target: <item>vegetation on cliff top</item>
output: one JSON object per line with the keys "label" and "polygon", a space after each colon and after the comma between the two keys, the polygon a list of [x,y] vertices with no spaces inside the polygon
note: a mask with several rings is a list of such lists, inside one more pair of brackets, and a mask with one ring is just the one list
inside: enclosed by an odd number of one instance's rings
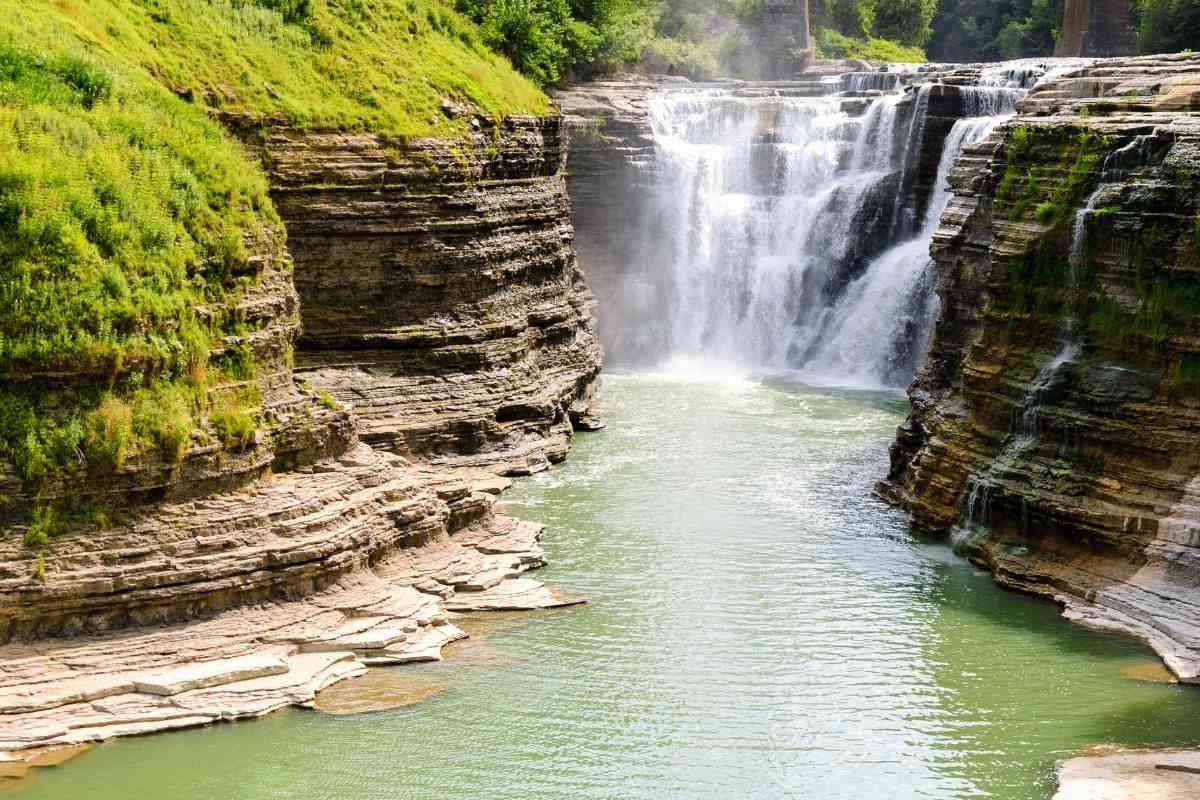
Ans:
{"label": "vegetation on cliff top", "polygon": [[298,126],[372,130],[405,136],[454,135],[467,123],[441,113],[443,98],[473,104],[486,114],[545,113],[549,103],[542,92],[503,58],[489,50],[477,25],[437,0],[78,0],[0,0],[0,36],[43,52],[78,49],[150,76],[178,93],[223,111],[261,115],[280,115]]}
{"label": "vegetation on cliff top", "polygon": [[131,453],[154,449],[167,461],[179,461],[205,413],[222,398],[210,389],[222,379],[219,359],[210,372],[210,356],[223,334],[241,325],[233,308],[239,293],[257,279],[246,250],[247,233],[270,236],[278,224],[262,174],[216,124],[142,74],[84,54],[82,48],[34,51],[0,42],[0,375],[0,452],[14,464],[28,491],[35,491],[45,479],[70,467],[119,469]]}

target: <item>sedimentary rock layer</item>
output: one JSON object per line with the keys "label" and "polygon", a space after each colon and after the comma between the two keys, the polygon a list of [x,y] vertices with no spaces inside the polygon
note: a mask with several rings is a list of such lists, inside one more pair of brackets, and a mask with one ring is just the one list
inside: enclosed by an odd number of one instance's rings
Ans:
{"label": "sedimentary rock layer", "polygon": [[[113,476],[45,486],[38,500],[68,506],[99,500],[97,513],[67,516],[48,544],[32,546],[16,527],[0,540],[0,750],[61,745],[268,713],[287,704],[310,704],[315,692],[370,665],[440,658],[441,646],[463,635],[449,619],[457,611],[548,608],[580,601],[520,575],[541,563],[540,526],[495,515],[493,495],[509,483],[495,472],[529,473],[565,456],[573,427],[596,427],[590,406],[600,359],[590,316],[592,300],[574,259],[556,118],[477,122],[471,143],[405,142],[364,134],[269,132],[259,144],[289,231],[266,223],[260,241],[248,236],[253,276],[239,296],[238,325],[213,350],[215,365],[231,352],[252,363],[242,380],[214,387],[217,392],[247,390],[260,400],[258,433],[235,447],[199,429],[179,464],[140,453]],[[300,334],[302,308],[309,352],[302,381],[292,378],[292,343]],[[298,256],[295,289],[289,249]],[[310,383],[333,390],[344,406]]]}
{"label": "sedimentary rock layer", "polygon": [[1200,216],[1200,58],[1187,55],[1097,62],[1076,68],[1040,85],[1020,107],[1021,115],[964,155],[950,179],[956,194],[933,244],[942,306],[928,359],[910,391],[914,411],[900,430],[882,495],[908,508],[917,527],[952,538],[974,559],[990,567],[1000,583],[1055,599],[1079,622],[1135,634],[1154,646],[1181,680],[1200,681],[1200,450],[1200,402],[1196,369],[1200,362]]}
{"label": "sedimentary rock layer", "polygon": [[528,474],[565,457],[572,429],[597,427],[591,404],[601,359],[591,316],[593,300],[576,263],[562,163],[565,154],[559,118],[509,118],[499,123],[480,116],[468,142],[408,141],[371,134],[305,133],[272,128],[260,143],[276,203],[288,227],[304,324],[298,363],[302,376],[353,408],[361,423],[363,441],[403,455],[447,466],[493,466],[509,474]]}
{"label": "sedimentary rock layer", "polygon": [[[133,523],[108,530],[81,530],[56,540],[46,560],[47,584],[39,587],[25,576],[8,576],[0,585],[0,604],[9,634],[19,637],[0,647],[0,751],[81,742],[261,715],[290,704],[310,705],[316,691],[338,680],[362,674],[366,665],[438,659],[443,645],[465,635],[454,626],[446,610],[534,609],[571,604],[579,600],[518,575],[541,564],[540,526],[493,515],[493,496],[475,487],[496,488],[495,479],[424,472],[395,457],[358,444],[345,453],[238,493],[164,506]],[[21,563],[12,553],[4,552],[5,565]]]}

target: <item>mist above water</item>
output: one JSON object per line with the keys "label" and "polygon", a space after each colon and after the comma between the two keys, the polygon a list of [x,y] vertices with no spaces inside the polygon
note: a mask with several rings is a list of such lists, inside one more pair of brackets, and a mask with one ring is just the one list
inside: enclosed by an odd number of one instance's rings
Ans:
{"label": "mist above water", "polygon": [[[928,248],[951,196],[947,178],[962,147],[982,138],[1014,105],[1023,75],[991,86],[971,87],[963,93],[968,119],[960,120],[942,141],[925,145],[930,88],[902,89],[859,101],[858,109],[837,94],[823,97],[747,96],[728,90],[671,90],[653,97],[651,119],[657,156],[647,172],[644,213],[633,231],[636,277],[621,284],[616,297],[602,298],[608,320],[627,327],[609,354],[614,363],[656,368],[666,363],[719,363],[730,369],[798,372],[811,382],[874,387],[905,386],[924,357],[937,302]],[[920,216],[916,188],[924,145],[944,153]],[[865,78],[844,81],[856,92]]]}

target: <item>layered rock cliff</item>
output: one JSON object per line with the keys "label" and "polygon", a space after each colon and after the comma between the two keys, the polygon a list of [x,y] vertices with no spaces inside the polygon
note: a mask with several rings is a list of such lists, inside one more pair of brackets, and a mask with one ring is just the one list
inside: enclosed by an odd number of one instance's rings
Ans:
{"label": "layered rock cliff", "polygon": [[[439,465],[491,467],[512,475],[533,473],[565,458],[573,428],[594,429],[599,425],[591,407],[601,359],[592,317],[594,301],[576,262],[565,182],[561,173],[566,153],[559,118],[510,117],[499,123],[482,116],[473,118],[470,137],[464,141],[406,140],[370,134],[300,133],[286,128],[270,129],[261,144],[276,204],[289,229],[304,328],[296,363],[303,379],[329,390],[356,413],[365,443]],[[448,105],[446,113],[466,113]]]}
{"label": "layered rock cliff", "polygon": [[933,244],[941,309],[927,362],[909,391],[914,407],[893,448],[891,470],[879,493],[907,508],[917,528],[952,538],[971,558],[989,567],[1001,584],[1053,598],[1065,606],[1067,615],[1092,626],[1129,632],[1149,642],[1182,680],[1200,681],[1200,530],[1197,379],[1200,257],[1200,58],[1186,55],[1097,62],[1065,70],[1037,87],[1020,106],[1020,115],[964,155],[950,179],[956,194]]}
{"label": "layered rock cliff", "polygon": [[[599,364],[588,290],[576,265],[563,181],[556,117],[479,125],[471,143],[405,142],[377,136],[271,130],[261,149],[290,238],[279,225],[247,238],[254,278],[237,297],[237,324],[211,355],[220,367],[234,354],[248,361],[238,381],[213,387],[215,392],[250,392],[262,405],[252,437],[227,442],[215,421],[196,431],[178,462],[140,453],[107,478],[50,482],[38,494],[38,504],[94,504],[91,514],[67,516],[43,545],[33,549],[19,529],[0,540],[0,663],[0,750],[58,745],[263,714],[285,705],[310,703],[318,689],[377,664],[440,658],[441,646],[462,636],[446,612],[541,608],[579,601],[519,575],[541,564],[540,527],[494,514],[494,494],[507,483],[494,473],[525,474],[565,457],[573,427],[596,427],[590,406]],[[304,316],[307,333],[302,375],[294,380],[292,347]],[[14,474],[7,486],[20,497],[21,485]],[[333,389],[345,405],[318,390]]]}

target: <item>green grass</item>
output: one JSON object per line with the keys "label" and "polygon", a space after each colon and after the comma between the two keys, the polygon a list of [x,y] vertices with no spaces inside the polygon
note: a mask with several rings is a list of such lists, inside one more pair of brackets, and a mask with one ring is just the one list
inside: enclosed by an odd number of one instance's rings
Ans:
{"label": "green grass", "polygon": [[71,53],[38,54],[0,42],[0,371],[9,379],[47,373],[183,372],[206,359],[213,323],[197,314],[197,307],[210,307],[219,317],[235,296],[247,268],[243,232],[275,218],[264,177],[214,124],[146,79],[127,75]]}
{"label": "green grass", "polygon": [[[210,353],[221,337],[239,327],[235,302],[258,278],[248,259],[246,239],[283,235],[262,173],[227,135],[200,110],[175,97],[142,72],[85,52],[79,47],[37,52],[0,40],[0,378],[0,454],[12,461],[31,494],[47,479],[68,470],[121,470],[130,454],[155,452],[172,463],[181,459],[205,414]],[[254,374],[251,354],[235,350],[217,362],[214,376]]]}
{"label": "green grass", "polygon": [[449,118],[440,111],[443,97],[472,104],[486,114],[546,113],[549,104],[544,94],[505,60],[483,47],[476,25],[438,0],[117,0],[0,0],[0,37],[43,51],[81,49],[154,76],[161,83],[193,98],[195,102],[234,112],[281,116],[300,127],[362,129],[405,136],[454,135],[466,130],[467,120]]}
{"label": "green grass", "polygon": [[220,393],[214,401],[209,418],[218,436],[224,447],[237,449],[245,447],[252,443],[258,427],[257,412],[262,401],[255,386]]}

